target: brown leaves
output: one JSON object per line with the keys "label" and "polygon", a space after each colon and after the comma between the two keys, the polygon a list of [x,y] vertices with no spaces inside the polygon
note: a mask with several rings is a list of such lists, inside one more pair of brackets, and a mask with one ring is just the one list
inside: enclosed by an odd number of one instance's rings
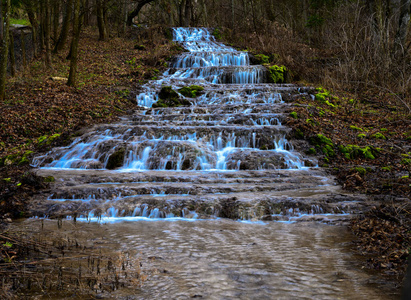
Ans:
{"label": "brown leaves", "polygon": [[409,250],[411,245],[411,233],[409,230],[411,221],[409,212],[404,208],[393,206],[380,206],[371,210],[365,214],[365,216],[354,219],[351,224],[351,228],[353,232],[357,237],[356,243],[358,251],[364,255],[370,256],[367,261],[368,267],[376,269],[382,269],[387,271],[391,274],[403,275],[406,267],[406,260],[409,254]]}

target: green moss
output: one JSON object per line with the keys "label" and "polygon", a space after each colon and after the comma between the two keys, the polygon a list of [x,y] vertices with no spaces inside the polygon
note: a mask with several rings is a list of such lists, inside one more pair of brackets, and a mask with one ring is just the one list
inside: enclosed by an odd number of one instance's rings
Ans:
{"label": "green moss", "polygon": [[392,170],[392,167],[390,166],[385,166],[387,167],[382,167],[381,170],[385,172],[387,172]]}
{"label": "green moss", "polygon": [[310,148],[305,152],[310,155],[315,155],[317,152],[315,148]]}
{"label": "green moss", "polygon": [[389,131],[385,128],[381,128],[380,131],[382,132],[384,132]]}
{"label": "green moss", "polygon": [[140,44],[136,44],[135,46],[134,44],[134,49],[137,50],[142,51],[146,50],[146,47],[145,46]]}
{"label": "green moss", "polygon": [[273,65],[268,68],[269,76],[269,81],[272,83],[285,83],[287,71],[287,68],[284,66]]}
{"label": "green moss", "polygon": [[261,64],[269,64],[270,60],[270,57],[266,55],[262,54],[259,54],[255,55],[255,57],[258,63]]}
{"label": "green moss", "polygon": [[215,28],[212,33],[213,36],[217,39],[221,39],[222,37],[222,36],[221,32],[219,28]]}
{"label": "green moss", "polygon": [[297,139],[302,139],[304,138],[304,134],[302,130],[298,128],[296,130],[295,128],[294,135]]}
{"label": "green moss", "polygon": [[40,136],[37,140],[38,143],[41,143],[47,140],[48,136],[46,135],[42,136]]}
{"label": "green moss", "polygon": [[185,105],[191,105],[191,104],[188,100],[179,98],[179,94],[175,91],[173,90],[171,86],[165,86],[160,90],[159,97],[159,101],[153,104],[152,108],[163,107],[173,107]]}
{"label": "green moss", "polygon": [[375,156],[378,152],[379,151],[375,148],[367,146],[362,148],[356,145],[352,145],[342,146],[343,145],[339,146],[339,149],[344,156],[348,159],[362,158],[371,159],[375,159]]}
{"label": "green moss", "polygon": [[196,85],[190,85],[192,86],[187,86],[182,88],[178,90],[182,95],[186,97],[195,98],[199,96],[202,92],[204,89],[204,87]]}
{"label": "green moss", "polygon": [[386,140],[386,138],[382,133],[378,132],[370,136],[373,138],[379,139],[383,139]]}
{"label": "green moss", "polygon": [[316,124],[315,121],[314,121],[311,119],[306,119],[306,123],[311,125],[315,125]]}
{"label": "green moss", "polygon": [[55,178],[52,176],[48,176],[44,178],[44,182],[51,183],[51,182],[55,182]]}
{"label": "green moss", "polygon": [[291,112],[290,114],[290,118],[291,117],[295,119],[298,119],[298,114],[295,112]]}
{"label": "green moss", "polygon": [[362,139],[366,137],[366,134],[361,133],[357,135],[357,137]]}
{"label": "green moss", "polygon": [[327,105],[333,108],[337,107],[335,106],[337,105],[335,105],[330,102],[328,101],[330,100],[326,100],[325,103]]}
{"label": "green moss", "polygon": [[331,140],[325,136],[321,134],[317,134],[316,136],[310,138],[310,142],[318,149],[320,149],[327,157],[331,157],[335,156],[334,145]]}
{"label": "green moss", "polygon": [[411,165],[411,159],[409,158],[405,158],[403,159],[402,159],[400,163],[404,165]]}
{"label": "green moss", "polygon": [[367,172],[367,170],[365,168],[361,167],[355,167],[353,170],[357,172],[361,175],[365,175]]}
{"label": "green moss", "polygon": [[60,137],[60,134],[56,134],[58,133],[54,134],[49,137],[48,137],[47,142],[48,146],[50,144],[56,139]]}
{"label": "green moss", "polygon": [[14,24],[26,26],[30,26],[30,24],[29,20],[24,19],[20,19],[10,18],[10,24]]}
{"label": "green moss", "polygon": [[27,157],[25,156],[23,156],[18,163],[18,165],[22,165],[29,164],[29,161]]}
{"label": "green moss", "polygon": [[3,181],[7,182],[5,183],[10,183],[11,182],[11,178],[3,178]]}
{"label": "green moss", "polygon": [[364,130],[362,128],[352,125],[351,124],[350,129],[363,132]]}
{"label": "green moss", "polygon": [[402,176],[401,179],[408,179],[409,177],[409,175],[404,175],[406,176]]}

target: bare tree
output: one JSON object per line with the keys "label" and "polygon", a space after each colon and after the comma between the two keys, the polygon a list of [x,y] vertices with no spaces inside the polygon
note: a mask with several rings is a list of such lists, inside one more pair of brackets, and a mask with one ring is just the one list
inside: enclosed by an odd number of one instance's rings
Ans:
{"label": "bare tree", "polygon": [[61,31],[58,39],[55,45],[54,52],[55,53],[62,50],[67,41],[70,25],[72,18],[74,0],[68,0],[65,9]]}
{"label": "bare tree", "polygon": [[1,101],[5,99],[5,88],[7,73],[7,68],[9,40],[10,13],[10,0],[0,0],[0,14],[1,18],[0,23],[1,23],[0,30],[0,99]]}
{"label": "bare tree", "polygon": [[80,0],[75,0],[74,7],[74,11],[73,32],[73,36],[71,48],[71,54],[70,59],[71,57],[69,77],[67,84],[69,86],[75,86],[76,84],[77,63],[78,57],[78,47],[80,35],[80,28],[81,30],[80,23]]}

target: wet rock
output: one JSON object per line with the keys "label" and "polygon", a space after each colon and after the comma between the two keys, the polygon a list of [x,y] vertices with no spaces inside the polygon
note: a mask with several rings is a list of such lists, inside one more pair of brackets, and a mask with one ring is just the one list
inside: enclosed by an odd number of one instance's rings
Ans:
{"label": "wet rock", "polygon": [[109,156],[106,166],[106,168],[110,170],[118,168],[122,166],[124,161],[126,151],[125,148],[121,148],[117,150],[114,153]]}
{"label": "wet rock", "polygon": [[160,90],[158,102],[154,103],[152,106],[153,108],[164,107],[165,107],[188,106],[192,104],[186,99],[181,99],[176,91],[173,90],[171,86],[165,86]]}

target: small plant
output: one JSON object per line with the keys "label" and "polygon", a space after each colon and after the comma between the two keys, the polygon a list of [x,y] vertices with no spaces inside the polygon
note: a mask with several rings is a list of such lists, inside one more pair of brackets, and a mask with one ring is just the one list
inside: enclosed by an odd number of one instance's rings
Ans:
{"label": "small plant", "polygon": [[357,137],[362,139],[366,137],[366,134],[362,133],[361,133],[357,135]]}
{"label": "small plant", "polygon": [[381,170],[385,172],[388,172],[392,170],[392,167],[390,166],[385,166],[387,167],[382,167]]}
{"label": "small plant", "polygon": [[9,248],[10,248],[14,245],[10,242],[8,241],[4,243],[3,246]]}

